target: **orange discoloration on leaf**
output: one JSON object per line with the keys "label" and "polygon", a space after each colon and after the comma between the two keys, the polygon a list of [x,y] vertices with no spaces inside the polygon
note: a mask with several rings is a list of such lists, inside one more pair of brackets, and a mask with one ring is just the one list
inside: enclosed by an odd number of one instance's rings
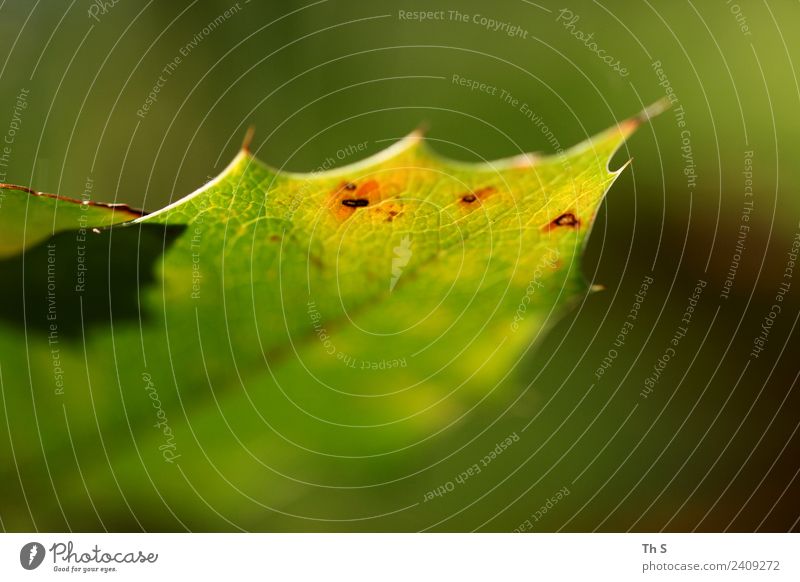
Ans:
{"label": "orange discoloration on leaf", "polygon": [[359,209],[375,205],[381,201],[381,186],[377,180],[372,179],[361,183],[345,181],[341,182],[330,194],[328,206],[337,219],[344,221]]}
{"label": "orange discoloration on leaf", "polygon": [[461,196],[460,202],[465,206],[469,206],[474,204],[477,202],[479,203],[497,191],[495,187],[491,186],[487,186],[467,193]]}

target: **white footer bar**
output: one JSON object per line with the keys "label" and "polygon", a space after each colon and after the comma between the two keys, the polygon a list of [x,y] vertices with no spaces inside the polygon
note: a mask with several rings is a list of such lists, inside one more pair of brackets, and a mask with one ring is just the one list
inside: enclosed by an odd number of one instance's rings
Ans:
{"label": "white footer bar", "polygon": [[385,581],[420,582],[430,580],[548,580],[747,580],[800,580],[798,558],[800,539],[797,534],[4,534],[0,536],[0,580],[168,580],[195,575],[207,580],[224,576],[226,581],[245,580]]}

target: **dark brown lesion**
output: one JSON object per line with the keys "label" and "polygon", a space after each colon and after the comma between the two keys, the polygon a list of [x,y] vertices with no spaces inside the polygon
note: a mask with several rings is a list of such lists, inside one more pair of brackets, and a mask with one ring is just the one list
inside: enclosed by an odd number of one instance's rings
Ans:
{"label": "dark brown lesion", "polygon": [[490,186],[480,188],[466,193],[461,196],[460,201],[465,205],[471,205],[476,202],[480,202],[497,191],[496,187]]}
{"label": "dark brown lesion", "polygon": [[381,201],[381,186],[378,181],[373,179],[364,181],[360,183],[355,181],[341,181],[331,193],[329,199],[329,206],[337,218],[341,220],[347,219],[355,212],[362,208],[375,205]]}
{"label": "dark brown lesion", "polygon": [[365,207],[369,205],[369,200],[362,198],[358,198],[354,199],[342,199],[341,204],[347,207],[356,208],[361,207]]}
{"label": "dark brown lesion", "polygon": [[377,214],[382,217],[384,222],[393,222],[396,217],[402,216],[405,206],[395,201],[388,200],[377,206],[372,210]]}
{"label": "dark brown lesion", "polygon": [[582,223],[573,212],[566,212],[559,215],[550,222],[545,228],[545,230],[550,230],[561,227],[572,228],[578,229]]}
{"label": "dark brown lesion", "polygon": [[329,193],[326,204],[337,220],[344,221],[351,217],[356,212],[367,212],[376,220],[384,222],[392,222],[397,218],[402,217],[406,210],[406,204],[395,199],[403,190],[402,183],[392,177],[388,176],[380,181],[376,179],[356,180],[347,180],[339,182],[333,190]]}

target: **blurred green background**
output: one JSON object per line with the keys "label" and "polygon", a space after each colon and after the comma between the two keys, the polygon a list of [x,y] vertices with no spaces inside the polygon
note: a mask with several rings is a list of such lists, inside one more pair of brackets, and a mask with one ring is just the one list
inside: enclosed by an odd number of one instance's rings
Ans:
{"label": "blurred green background", "polygon": [[[677,98],[671,109],[639,129],[612,165],[634,161],[614,186],[599,217],[587,250],[586,277],[606,287],[556,328],[527,364],[540,403],[548,403],[536,429],[547,445],[537,452],[539,467],[550,467],[586,429],[585,444],[571,451],[570,469],[556,472],[512,504],[525,487],[519,484],[489,503],[501,519],[445,522],[439,529],[512,529],[566,484],[573,493],[535,525],[540,530],[796,529],[799,463],[796,339],[797,289],[791,288],[760,357],[747,358],[775,297],[800,220],[798,149],[800,145],[800,89],[794,64],[799,55],[800,6],[794,2],[506,2],[202,2],[34,3],[12,0],[0,4],[0,133],[14,118],[21,92],[25,96],[3,181],[79,197],[89,176],[97,198],[154,210],[190,192],[221,171],[237,152],[249,126],[256,127],[252,150],[271,166],[309,172],[350,144],[367,143],[363,156],[380,150],[423,123],[437,150],[463,160],[493,159],[528,151],[553,152],[553,141],[519,110],[522,103],[538,114],[562,146],[570,146],[663,98],[668,83]],[[708,282],[686,338],[649,399],[638,396],[657,359],[664,353],[699,278]],[[646,275],[654,277],[636,327],[600,381],[595,378]],[[753,207],[741,260],[727,299],[720,296],[736,250],[745,199],[745,151],[752,151]],[[623,77],[599,58],[574,32],[582,31],[630,72]],[[508,473],[538,448],[530,442],[503,459]],[[421,22],[402,17],[401,12],[444,11],[444,18]],[[498,88],[494,95],[453,83],[454,75]],[[514,35],[482,25],[481,16],[519,28]],[[160,77],[162,86],[148,111],[138,115]],[[519,100],[516,106],[501,99],[503,90]],[[409,526],[389,521],[375,529]],[[587,469],[575,483],[566,478]],[[182,62],[165,73],[177,55]]]}

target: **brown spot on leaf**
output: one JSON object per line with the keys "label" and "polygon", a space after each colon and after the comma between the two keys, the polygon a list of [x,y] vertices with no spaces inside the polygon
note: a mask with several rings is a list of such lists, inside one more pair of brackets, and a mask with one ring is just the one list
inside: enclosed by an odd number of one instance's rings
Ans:
{"label": "brown spot on leaf", "polygon": [[558,216],[549,223],[545,228],[545,230],[551,230],[559,227],[576,228],[580,227],[581,221],[571,212],[566,212]]}
{"label": "brown spot on leaf", "polygon": [[360,208],[374,205],[381,201],[381,185],[375,180],[368,180],[362,183],[347,181],[340,182],[336,188],[331,192],[328,202],[329,207],[338,220],[345,220]]}
{"label": "brown spot on leaf", "polygon": [[374,207],[373,212],[374,212],[382,216],[385,222],[393,222],[395,217],[402,215],[404,206],[393,201],[389,200],[384,202],[381,204]]}
{"label": "brown spot on leaf", "polygon": [[497,191],[495,187],[491,186],[487,186],[464,194],[461,198],[461,202],[467,205],[472,204],[477,201],[481,201]]}

